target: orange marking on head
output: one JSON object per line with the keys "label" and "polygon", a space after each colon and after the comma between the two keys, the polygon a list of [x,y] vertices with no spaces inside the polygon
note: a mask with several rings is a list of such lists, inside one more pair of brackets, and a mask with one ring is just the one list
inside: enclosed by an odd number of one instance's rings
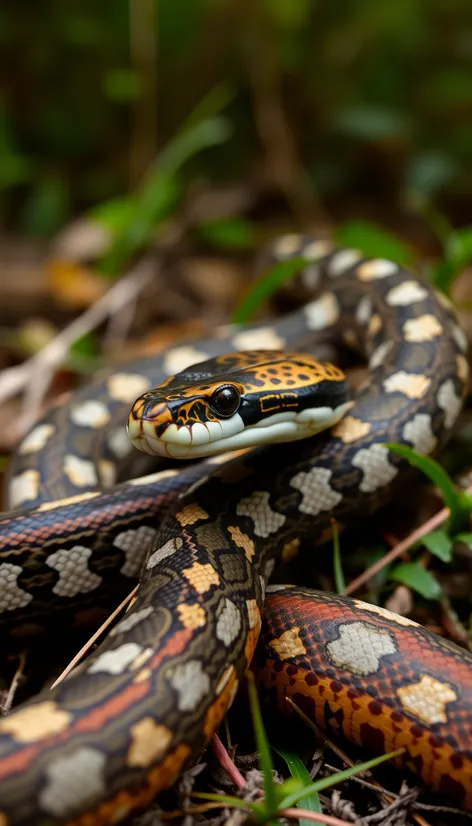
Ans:
{"label": "orange marking on head", "polygon": [[282,409],[298,408],[299,400],[297,394],[293,393],[284,392],[282,393],[275,393],[261,397],[260,402],[261,412],[265,413]]}
{"label": "orange marking on head", "polygon": [[[305,387],[325,381],[341,381],[345,379],[345,375],[340,369],[329,363],[323,364],[313,357],[307,354],[286,354],[278,359],[271,353],[270,362],[252,368],[248,366],[248,375],[244,377],[245,388],[258,392],[263,392],[274,389],[274,384],[282,386],[288,382],[289,389],[292,384],[294,388]],[[288,389],[287,396],[291,396],[293,392]],[[278,397],[282,394],[278,394],[274,398]],[[290,401],[288,397],[287,407]]]}
{"label": "orange marking on head", "polygon": [[[226,385],[234,387],[241,397],[251,393],[261,394],[261,412],[265,413],[286,408],[296,408],[298,404],[297,389],[318,384],[324,381],[343,381],[345,377],[342,371],[331,364],[322,364],[308,354],[279,354],[275,351],[247,351],[239,353],[230,353],[207,362],[200,378],[198,368],[178,374],[155,389],[146,393],[135,402],[130,417],[137,419],[151,419],[155,427],[164,428],[173,421],[179,428],[197,422],[218,421],[218,415],[214,411],[210,402],[215,391]],[[214,362],[214,374],[210,375],[211,371]]]}

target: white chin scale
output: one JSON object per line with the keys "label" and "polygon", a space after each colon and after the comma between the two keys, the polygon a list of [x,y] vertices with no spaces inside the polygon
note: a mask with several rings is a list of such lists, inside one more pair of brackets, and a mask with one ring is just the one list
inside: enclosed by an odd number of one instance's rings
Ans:
{"label": "white chin scale", "polygon": [[129,435],[134,445],[141,450],[154,455],[183,460],[206,457],[225,452],[275,443],[294,441],[310,437],[336,424],[352,406],[352,402],[347,402],[335,408],[327,407],[310,408],[298,413],[292,412],[277,413],[251,426],[245,426],[238,413],[227,419],[205,424],[197,423],[190,428],[184,427],[179,428],[174,424],[170,425],[158,440],[151,422],[142,421],[142,431],[133,433],[130,428]]}

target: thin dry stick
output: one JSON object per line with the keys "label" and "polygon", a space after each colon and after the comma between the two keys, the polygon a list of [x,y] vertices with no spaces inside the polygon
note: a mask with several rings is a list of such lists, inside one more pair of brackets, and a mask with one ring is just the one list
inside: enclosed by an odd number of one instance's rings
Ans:
{"label": "thin dry stick", "polygon": [[[107,293],[75,320],[41,351],[20,365],[3,370],[0,375],[0,404],[24,390],[30,393],[23,403],[24,416],[17,425],[21,434],[35,419],[55,369],[60,363],[76,339],[94,329],[108,317],[112,319],[118,314],[124,316],[111,325],[105,344],[109,345],[112,337],[124,335],[129,321],[126,308],[135,303],[140,292],[150,280],[157,277],[161,267],[155,265],[155,259],[152,254],[144,257],[133,270],[114,284]],[[190,203],[185,205],[180,219],[174,222],[161,240],[159,246],[163,254],[176,246],[190,226],[196,222],[233,214],[252,205],[254,201],[254,192],[245,187],[235,189],[228,194],[215,192],[210,199],[205,193],[197,194]]]}
{"label": "thin dry stick", "polygon": [[277,815],[291,819],[304,819],[325,824],[328,826],[352,826],[352,823],[327,814],[312,811],[300,808],[287,808],[279,811]]}
{"label": "thin dry stick", "polygon": [[[127,606],[131,603],[137,592],[138,585],[132,591],[103,623],[91,637],[77,653],[58,677],[51,687],[52,688],[61,683],[87,654],[92,646],[103,634],[119,613]],[[229,756],[227,751],[218,736],[214,734],[211,743],[214,752],[222,767],[236,786],[240,789],[244,788],[246,784],[244,777],[239,771]]]}
{"label": "thin dry stick", "polygon": [[365,823],[370,825],[380,822],[386,821],[388,817],[398,810],[405,809],[415,802],[418,795],[417,789],[409,789],[403,794],[398,796],[386,807],[374,813],[365,816]]}
{"label": "thin dry stick", "polygon": [[[300,718],[305,725],[313,731],[318,742],[326,746],[348,766],[353,767],[354,763],[350,757],[335,742],[330,739],[326,733],[321,731],[318,727],[292,699],[292,698],[286,695],[285,700]],[[370,770],[366,772],[370,775]]]}
{"label": "thin dry stick", "polygon": [[27,655],[28,654],[24,651],[19,654],[19,662],[12,680],[4,703],[2,709],[3,714],[8,714],[11,708],[20,680],[24,673]]}
{"label": "thin dry stick", "polygon": [[[370,567],[347,585],[345,591],[346,595],[353,593],[357,590],[376,574],[412,547],[411,546],[421,539],[428,533],[437,528],[446,521],[450,514],[449,508],[443,508],[421,526],[409,534],[406,538],[401,541],[381,559]],[[472,493],[472,487],[467,489],[466,493]]]}
{"label": "thin dry stick", "polygon": [[[293,709],[307,727],[313,730],[318,740],[324,739],[324,744],[335,754],[339,757],[346,766],[351,767],[355,765],[353,761],[346,752],[342,749],[323,732],[321,732],[313,721],[295,704],[291,698],[287,696],[285,700]],[[366,784],[381,795],[381,798],[389,805],[395,801],[399,796],[385,789],[373,778],[371,782]],[[431,826],[420,814],[413,813],[412,817],[419,826]],[[372,773],[369,769],[368,771],[352,777],[350,781],[365,783],[363,774],[372,777]],[[332,768],[333,772],[338,772],[337,768],[328,766],[325,762],[325,768]]]}
{"label": "thin dry stick", "polygon": [[24,432],[36,420],[43,399],[46,394],[56,368],[64,359],[73,343],[86,333],[95,328],[105,319],[125,306],[152,281],[155,273],[155,261],[148,256],[142,259],[132,271],[113,285],[108,292],[69,325],[51,342],[29,361],[32,381],[26,383],[19,424],[20,432]]}
{"label": "thin dry stick", "polygon": [[5,370],[0,377],[0,403],[21,390],[25,389],[22,412],[18,426],[21,432],[28,428],[35,420],[54,371],[66,356],[73,343],[80,337],[94,329],[108,317],[133,301],[135,297],[155,276],[155,263],[147,256],[129,274],[118,281],[96,302],[70,324],[39,352],[19,366]]}
{"label": "thin dry stick", "polygon": [[105,631],[126,605],[127,607],[137,593],[138,585],[132,591],[102,624],[100,627],[91,637],[77,653],[51,686],[51,689],[61,683],[71,672],[76,666],[86,655],[94,643]]}
{"label": "thin dry stick", "polygon": [[127,305],[122,306],[116,313],[111,314],[104,334],[103,343],[103,351],[105,355],[110,354],[117,350],[120,346],[124,346],[128,337],[134,319],[139,297],[136,292]]}

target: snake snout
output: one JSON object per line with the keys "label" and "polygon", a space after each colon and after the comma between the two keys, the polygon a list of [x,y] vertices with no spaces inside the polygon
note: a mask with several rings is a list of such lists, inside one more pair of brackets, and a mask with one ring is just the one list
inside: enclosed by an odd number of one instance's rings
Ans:
{"label": "snake snout", "polygon": [[153,455],[167,455],[161,444],[160,440],[172,421],[172,414],[165,402],[156,398],[155,394],[149,393],[138,398],[129,413],[127,427],[128,436],[136,448]]}

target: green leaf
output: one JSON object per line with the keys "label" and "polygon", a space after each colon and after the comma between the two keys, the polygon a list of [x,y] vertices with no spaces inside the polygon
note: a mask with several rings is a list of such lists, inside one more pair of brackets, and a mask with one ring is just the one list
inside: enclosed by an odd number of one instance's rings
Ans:
{"label": "green leaf", "polygon": [[64,181],[54,175],[38,181],[30,193],[25,205],[22,222],[23,229],[26,234],[42,237],[48,237],[57,231],[65,221],[69,213],[69,190]]}
{"label": "green leaf", "polygon": [[432,267],[432,280],[434,284],[448,294],[455,279],[472,260],[472,227],[466,227],[458,230],[451,230],[444,234],[442,239],[444,250],[444,258]]}
{"label": "green leaf", "polygon": [[455,541],[462,542],[470,548],[472,548],[472,533],[468,532],[464,532],[466,533],[461,533],[457,534],[454,538]]}
{"label": "green leaf", "polygon": [[450,261],[443,259],[429,267],[429,274],[431,283],[447,295],[450,295],[450,291],[455,279],[457,272],[455,265]]}
{"label": "green leaf", "polygon": [[423,151],[413,157],[406,171],[406,190],[410,192],[409,198],[420,193],[422,197],[431,197],[444,187],[452,183],[458,174],[458,168],[457,163],[451,155],[441,151]]}
{"label": "green leaf", "polygon": [[265,0],[264,6],[267,14],[270,14],[273,22],[283,31],[294,29],[300,29],[301,27],[309,25],[309,18],[311,11],[311,4],[310,0],[292,0],[288,3],[287,0]]}
{"label": "green leaf", "polygon": [[[379,756],[358,764],[312,783],[307,784],[302,788],[290,793],[281,799],[276,810],[266,808],[266,799],[258,803],[244,801],[236,797],[220,795],[212,793],[192,792],[192,797],[218,802],[223,806],[228,805],[243,809],[251,809],[256,815],[257,821],[261,824],[265,824],[284,809],[293,807],[303,800],[307,809],[306,798],[355,776],[373,768],[404,753],[405,749],[401,748],[387,754]],[[317,808],[312,811],[319,811]]]}
{"label": "green leaf", "polygon": [[433,574],[415,562],[404,562],[394,567],[389,574],[389,578],[405,585],[414,590],[427,599],[436,599],[440,597],[441,593],[441,589],[440,585]]}
{"label": "green leaf", "polygon": [[427,103],[436,107],[440,104],[438,111],[442,111],[447,118],[447,110],[454,112],[459,107],[468,106],[472,97],[472,73],[468,67],[466,69],[459,66],[447,65],[431,72],[428,77],[428,83],[425,89],[425,98]]}
{"label": "green leaf", "polygon": [[429,551],[444,562],[451,562],[452,556],[453,542],[444,530],[437,530],[429,533],[422,538],[422,542]]}
{"label": "green leaf", "polygon": [[472,259],[472,227],[466,227],[450,233],[445,248],[445,254],[448,259],[455,264],[456,268],[461,268],[467,265]]}
{"label": "green leaf", "polygon": [[[10,115],[5,103],[4,96],[0,94],[0,192],[8,187],[14,186],[28,182],[33,178],[35,165],[32,159],[23,154],[17,149],[14,137],[13,125],[10,120]],[[0,20],[0,31],[2,28]]]}
{"label": "green leaf", "polygon": [[247,677],[249,700],[252,719],[257,749],[259,756],[259,763],[260,769],[263,775],[264,807],[266,810],[267,820],[270,820],[274,815],[277,809],[277,798],[273,776],[273,767],[268,740],[265,732],[256,689],[252,672],[247,672]]}
{"label": "green leaf", "polygon": [[240,218],[230,218],[205,222],[199,225],[198,230],[201,235],[216,246],[226,248],[250,248],[254,245],[256,234],[256,228],[254,223]]}
{"label": "green leaf", "polygon": [[139,97],[142,91],[142,84],[140,75],[134,70],[127,68],[109,70],[105,74],[103,84],[104,95],[111,100],[128,103],[127,102],[132,101]]}
{"label": "green leaf", "polygon": [[176,174],[189,159],[205,149],[224,143],[230,137],[231,129],[228,121],[221,117],[211,117],[188,126],[178,133],[162,152],[156,164],[161,174],[165,173],[169,176]]}
{"label": "green leaf", "polygon": [[[186,119],[180,131],[184,132],[204,121],[214,118],[223,111],[236,96],[237,92],[236,87],[226,81],[222,81],[211,88],[208,92],[199,102],[194,108]],[[194,5],[193,0],[189,2]]]}
{"label": "green leaf", "polygon": [[294,777],[291,777],[284,780],[282,784],[274,785],[274,790],[277,803],[277,810],[279,807],[280,801],[284,800],[287,794],[292,794],[301,791],[305,785],[302,781]]}
{"label": "green leaf", "polygon": [[370,769],[404,753],[404,749],[402,748],[389,753],[369,760],[319,780],[306,787],[301,791],[292,795],[288,795],[280,806],[280,810],[294,806],[304,797],[314,791],[319,792],[334,785]]}
{"label": "green leaf", "polygon": [[423,216],[432,231],[440,242],[444,249],[447,242],[449,234],[454,231],[448,219],[427,197],[422,197],[417,193],[415,204],[413,205]]}
{"label": "green leaf", "polygon": [[414,262],[414,254],[411,248],[392,233],[386,231],[372,222],[364,221],[350,221],[336,231],[335,237],[340,245],[350,248],[358,249],[367,257],[377,257],[386,258],[404,266],[412,266]]}
{"label": "green leaf", "polygon": [[112,232],[120,232],[125,230],[127,225],[132,221],[138,207],[138,205],[134,196],[124,196],[115,198],[102,202],[91,209],[88,214],[91,218],[104,226]]}
{"label": "green leaf", "polygon": [[260,804],[255,804],[249,801],[243,800],[234,796],[220,795],[216,793],[195,792],[191,792],[192,797],[220,803],[222,807],[225,806],[232,806],[236,808],[249,809],[255,812],[260,812]]}
{"label": "green leaf", "polygon": [[334,117],[334,125],[340,132],[358,139],[374,141],[389,138],[404,138],[408,136],[411,130],[411,124],[406,114],[397,110],[366,105],[358,105],[351,107],[347,107]]}
{"label": "green leaf", "polygon": [[71,346],[70,351],[70,355],[74,357],[80,357],[84,359],[90,359],[96,357],[98,352],[96,337],[92,332],[89,332],[75,340]]}
{"label": "green leaf", "polygon": [[120,272],[131,258],[135,254],[147,244],[155,232],[158,225],[171,214],[179,200],[182,192],[179,182],[174,178],[162,174],[156,166],[150,175],[145,187],[135,202],[134,208],[130,208],[130,219],[122,225],[115,236],[108,250],[99,263],[98,268],[103,275],[114,277]]}
{"label": "green leaf", "polygon": [[135,195],[135,208],[131,210],[130,221],[122,226],[99,265],[100,271],[107,275],[116,275],[131,257],[149,242],[156,230],[157,225],[167,217],[175,207],[182,194],[182,188],[177,178],[177,174],[185,163],[193,156],[204,149],[221,143],[229,137],[229,128],[227,122],[220,118],[213,118],[198,123],[179,133],[162,152],[149,171],[143,183]]}
{"label": "green leaf", "polygon": [[0,190],[26,183],[32,179],[34,171],[34,166],[32,161],[26,156],[21,155],[17,153],[10,152],[0,145]]}
{"label": "green leaf", "polygon": [[259,307],[283,284],[298,273],[306,266],[310,263],[305,257],[295,257],[290,259],[277,263],[259,277],[237,307],[232,316],[231,323],[236,324],[246,323],[254,314]]}
{"label": "green leaf", "polygon": [[471,495],[465,491],[460,490],[458,493],[459,502],[462,509],[466,515],[470,514],[472,510],[472,495]]}
{"label": "green leaf", "polygon": [[[305,789],[308,786],[312,785],[312,779],[305,765],[299,756],[295,753],[286,749],[272,746],[272,747],[285,761],[292,776],[302,782]],[[315,812],[322,812],[322,806],[317,792],[315,791],[301,798],[299,802],[306,809]],[[317,826],[322,826],[315,821],[311,821],[301,818],[299,821],[300,826],[309,826],[314,823]],[[281,787],[286,789],[286,784]]]}
{"label": "green leaf", "polygon": [[418,468],[436,485],[441,489],[446,504],[450,511],[450,526],[451,530],[455,530],[464,519],[468,513],[468,509],[464,507],[463,497],[445,470],[433,459],[418,453],[411,448],[404,445],[397,444],[385,443],[387,448],[402,457],[408,460],[411,465]]}

